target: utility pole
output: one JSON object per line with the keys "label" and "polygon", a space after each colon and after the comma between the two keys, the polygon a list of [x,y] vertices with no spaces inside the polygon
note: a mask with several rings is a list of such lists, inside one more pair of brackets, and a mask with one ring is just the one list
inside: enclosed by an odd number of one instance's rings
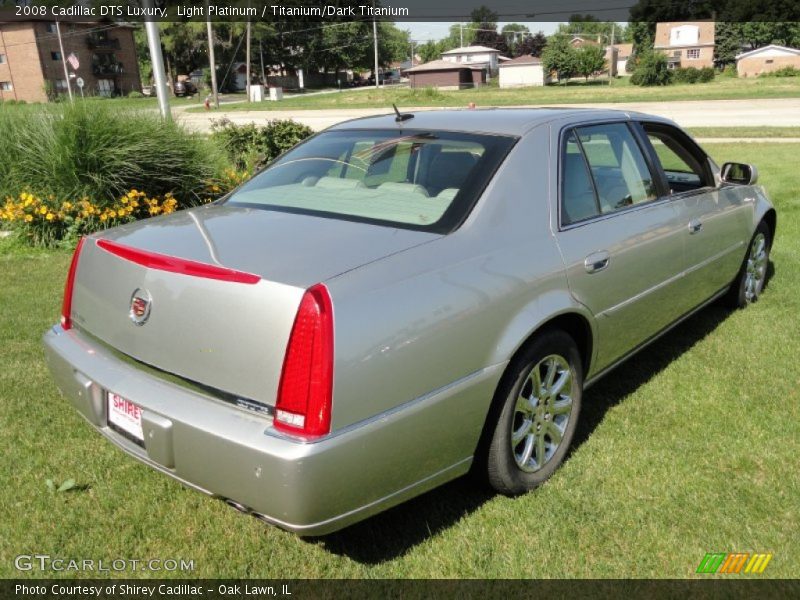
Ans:
{"label": "utility pole", "polygon": [[414,51],[415,41],[411,39],[411,48],[410,65],[413,69],[414,63]]}
{"label": "utility pole", "polygon": [[61,32],[60,25],[59,21],[56,21],[56,29],[59,45],[63,69],[64,71],[65,80],[70,101],[70,103],[74,101],[71,87],[68,69],[66,59]]}
{"label": "utility pole", "polygon": [[464,46],[463,37],[463,23],[459,23],[460,35],[460,47],[462,47]]}
{"label": "utility pole", "polygon": [[[377,20],[373,18],[373,31],[374,53],[374,65],[375,87],[377,89],[379,88],[378,55]],[[373,6],[375,7],[375,2],[373,2]]]}
{"label": "utility pole", "polygon": [[214,51],[213,34],[211,21],[208,17],[209,7],[209,2],[206,3],[207,25],[208,47],[211,79],[212,87],[212,97],[215,108],[219,109],[219,101],[217,83],[215,58]]}
{"label": "utility pole", "polygon": [[[171,115],[168,100],[168,96],[160,38],[158,23],[152,20],[145,20],[145,27],[151,59],[154,81],[159,107],[162,117],[166,120],[171,120]],[[147,0],[143,5],[152,7],[152,0]]]}
{"label": "utility pole", "polygon": [[610,41],[609,60],[609,80],[616,75],[616,66],[617,62],[615,56],[615,50],[614,46],[615,42],[615,28],[616,22],[612,22],[612,28]]}
{"label": "utility pole", "polygon": [[251,51],[251,23],[248,19],[247,23],[246,36],[246,85],[247,101],[250,102],[251,100],[250,92],[251,80],[251,67],[250,63]]}

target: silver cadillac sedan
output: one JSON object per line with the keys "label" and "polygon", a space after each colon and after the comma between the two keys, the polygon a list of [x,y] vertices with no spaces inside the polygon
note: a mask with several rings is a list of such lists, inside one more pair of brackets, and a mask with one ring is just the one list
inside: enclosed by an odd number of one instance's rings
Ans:
{"label": "silver cadillac sedan", "polygon": [[239,509],[302,535],[327,534],[473,470],[503,494],[521,494],[545,482],[564,460],[579,419],[583,390],[690,314],[722,296],[739,308],[757,300],[765,284],[777,217],[751,165],[726,163],[720,169],[688,135],[667,119],[626,112],[566,109],[422,111],[343,122],[297,146],[229,195],[214,204],[111,229],[80,240],[69,269],[60,323],[43,336],[50,370],[63,393],[92,427],[131,456],[195,489],[224,499]]}

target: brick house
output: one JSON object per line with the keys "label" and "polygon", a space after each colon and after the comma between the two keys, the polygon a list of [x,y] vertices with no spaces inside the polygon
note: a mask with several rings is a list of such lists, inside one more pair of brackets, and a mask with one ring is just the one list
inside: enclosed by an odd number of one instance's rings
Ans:
{"label": "brick house", "polygon": [[684,67],[702,68],[714,66],[715,34],[715,21],[693,21],[691,22],[665,22],[657,23],[654,44],[654,49],[666,54],[669,68]]}
{"label": "brick house", "polygon": [[[46,102],[56,94],[67,94],[67,86],[55,23],[44,21],[0,22],[0,100],[24,100],[28,102]],[[60,23],[65,55],[75,54],[80,63],[77,70],[68,65],[69,72],[77,76],[70,81],[74,94],[81,94],[74,81],[79,77],[84,80],[84,94],[89,95],[118,95],[141,90],[141,85],[133,30],[134,26],[100,23]]]}
{"label": "brick house", "polygon": [[482,86],[486,81],[486,71],[482,66],[476,65],[462,64],[445,60],[435,60],[406,70],[403,74],[409,78],[409,83],[411,88],[434,87],[441,89],[459,89]]}
{"label": "brick house", "polygon": [[789,67],[800,69],[800,49],[776,45],[768,45],[736,56],[737,73],[739,77],[752,77]]}

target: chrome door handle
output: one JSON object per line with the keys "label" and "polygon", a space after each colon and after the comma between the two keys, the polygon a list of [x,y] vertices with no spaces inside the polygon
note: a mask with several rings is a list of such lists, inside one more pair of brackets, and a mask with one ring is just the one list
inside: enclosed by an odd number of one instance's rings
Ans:
{"label": "chrome door handle", "polygon": [[690,234],[694,234],[700,232],[703,227],[703,223],[696,219],[689,222],[688,226]]}
{"label": "chrome door handle", "polygon": [[603,270],[607,268],[611,257],[607,251],[600,251],[591,254],[585,258],[584,263],[585,270],[589,273],[595,273]]}

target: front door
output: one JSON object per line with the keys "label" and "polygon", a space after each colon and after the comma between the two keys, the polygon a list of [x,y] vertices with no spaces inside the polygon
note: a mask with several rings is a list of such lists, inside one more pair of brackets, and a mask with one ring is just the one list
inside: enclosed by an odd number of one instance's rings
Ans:
{"label": "front door", "polygon": [[563,134],[560,152],[560,198],[559,225],[556,236],[566,267],[571,294],[595,315],[598,325],[596,372],[609,365],[664,328],[680,315],[676,296],[683,266],[683,225],[673,203],[659,196],[653,167],[630,123],[622,122],[577,127]]}

